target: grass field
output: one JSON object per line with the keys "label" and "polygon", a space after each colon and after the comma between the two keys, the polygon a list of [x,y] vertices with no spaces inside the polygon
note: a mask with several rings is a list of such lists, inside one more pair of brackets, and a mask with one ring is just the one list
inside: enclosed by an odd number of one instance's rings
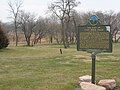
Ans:
{"label": "grass field", "polygon": [[[34,47],[18,46],[19,47],[10,46],[6,49],[2,50],[0,50],[0,90],[75,90],[76,87],[78,87],[79,83],[78,77],[84,75],[91,75],[91,55],[85,52],[80,52],[77,51],[75,46],[74,45],[72,46],[68,49],[61,49],[63,50],[63,54],[59,54],[59,46],[57,45],[39,45]],[[105,53],[99,54],[97,55],[96,68],[96,83],[101,79],[112,79],[112,78],[116,80],[117,84],[116,90],[120,90],[120,43],[113,45],[113,52],[111,53]]]}

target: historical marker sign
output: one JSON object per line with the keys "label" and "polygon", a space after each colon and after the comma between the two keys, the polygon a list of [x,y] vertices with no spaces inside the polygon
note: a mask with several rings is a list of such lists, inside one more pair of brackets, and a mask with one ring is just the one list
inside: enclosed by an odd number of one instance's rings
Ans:
{"label": "historical marker sign", "polygon": [[112,41],[111,30],[110,25],[101,25],[99,22],[99,20],[97,16],[96,15],[92,15],[89,20],[87,25],[81,26],[78,27],[77,43],[77,50],[80,51],[80,50],[89,52],[90,54],[91,52],[92,64],[92,83],[95,84],[95,68],[96,54],[102,52],[112,52]]}
{"label": "historical marker sign", "polygon": [[94,51],[94,49],[101,50],[103,52],[112,52],[112,39],[111,34],[110,25],[99,25],[97,20],[99,20],[94,16],[92,16],[92,18],[93,20],[90,19],[89,23],[90,23],[89,25],[79,26],[78,29],[77,44],[77,50],[80,51],[80,50],[85,51],[93,49]]}

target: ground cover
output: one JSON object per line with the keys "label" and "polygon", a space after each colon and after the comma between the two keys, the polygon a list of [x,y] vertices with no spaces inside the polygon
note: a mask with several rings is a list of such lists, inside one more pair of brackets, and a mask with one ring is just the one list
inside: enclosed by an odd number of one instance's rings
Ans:
{"label": "ground cover", "polygon": [[[84,75],[91,75],[91,59],[90,54],[76,50],[76,45],[72,45],[70,48],[66,49],[62,48],[63,54],[60,54],[58,45],[39,45],[32,47],[22,46],[22,45],[17,47],[13,46],[9,46],[7,49],[1,50],[0,51],[0,90],[75,90],[76,87],[78,87],[78,77]],[[116,80],[117,84],[116,90],[120,90],[120,45],[119,43],[113,45],[113,52],[111,53],[102,53],[97,55],[96,66],[96,82],[97,82],[101,79],[112,78]]]}

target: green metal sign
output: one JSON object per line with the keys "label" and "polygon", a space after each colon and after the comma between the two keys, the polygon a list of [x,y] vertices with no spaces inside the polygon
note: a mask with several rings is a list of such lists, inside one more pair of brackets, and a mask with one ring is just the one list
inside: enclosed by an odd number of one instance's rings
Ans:
{"label": "green metal sign", "polygon": [[92,15],[89,21],[89,24],[88,25],[80,26],[78,28],[77,43],[77,49],[78,51],[83,50],[81,51],[96,50],[101,50],[103,52],[112,52],[112,42],[111,29],[110,25],[100,25],[98,21],[97,17],[93,16]]}
{"label": "green metal sign", "polygon": [[89,20],[87,25],[81,26],[78,27],[77,43],[77,50],[80,51],[80,50],[89,52],[90,54],[91,52],[92,64],[92,83],[95,84],[95,67],[96,55],[97,53],[106,52],[112,52],[112,42],[111,29],[110,25],[100,25],[98,17],[96,15],[92,15]]}

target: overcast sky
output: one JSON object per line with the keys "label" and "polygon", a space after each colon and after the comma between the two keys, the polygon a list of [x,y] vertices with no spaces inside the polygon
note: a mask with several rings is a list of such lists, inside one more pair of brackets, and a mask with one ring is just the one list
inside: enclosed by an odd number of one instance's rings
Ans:
{"label": "overcast sky", "polygon": [[[82,3],[77,7],[78,12],[79,11],[85,12],[90,11],[94,11],[92,10],[97,11],[101,11],[105,12],[103,11],[108,11],[112,10],[116,12],[119,12],[120,10],[120,0],[78,0]],[[49,4],[54,1],[58,1],[56,0],[23,0],[23,5],[22,9],[28,12],[34,13],[39,16],[46,16],[47,9]],[[8,9],[8,1],[10,0],[0,0],[0,20],[3,22],[8,22],[11,20],[9,19],[8,18],[10,15]],[[11,0],[13,1],[15,0]]]}

